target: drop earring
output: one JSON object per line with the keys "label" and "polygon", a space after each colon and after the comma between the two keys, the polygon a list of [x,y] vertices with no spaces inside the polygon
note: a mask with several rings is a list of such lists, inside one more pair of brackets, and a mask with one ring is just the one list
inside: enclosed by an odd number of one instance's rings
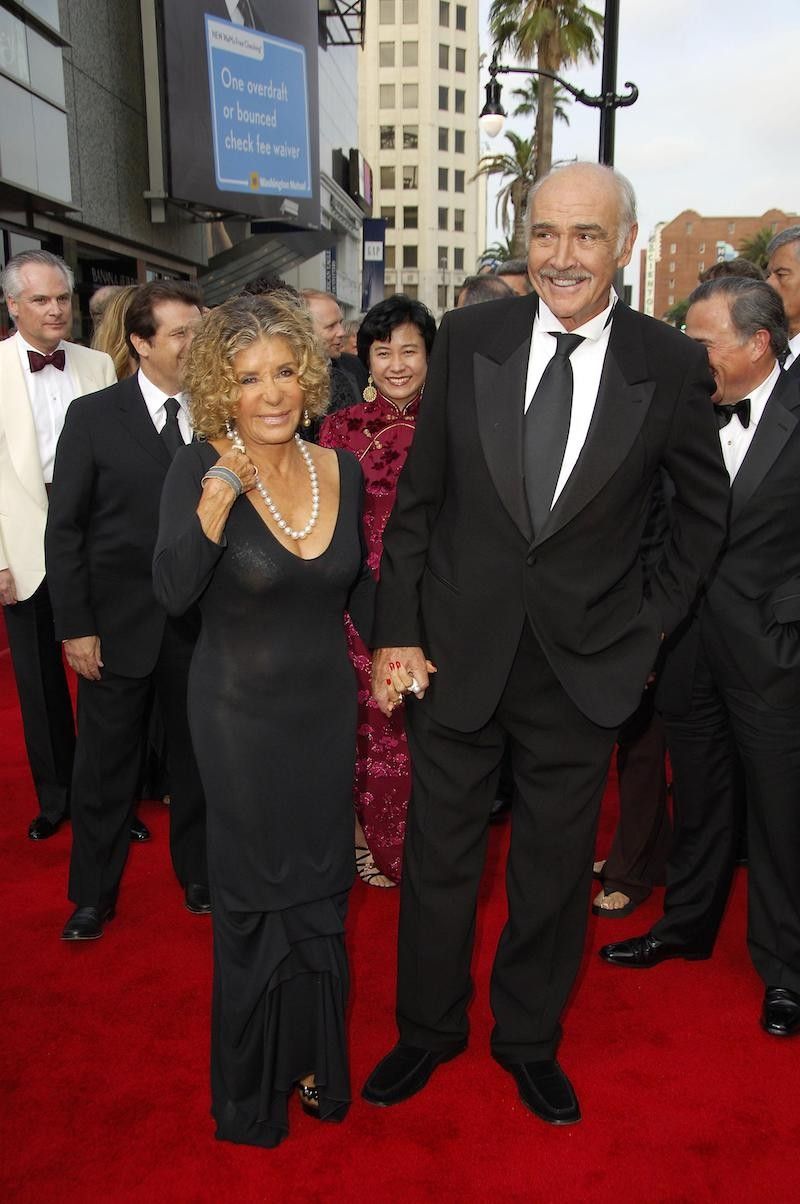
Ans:
{"label": "drop earring", "polygon": [[311,425],[311,419],[307,408],[304,408],[303,412],[302,423],[302,427],[307,430]]}
{"label": "drop earring", "polygon": [[229,440],[233,440],[235,436],[234,429],[231,422],[230,418],[225,418],[225,427],[226,435]]}
{"label": "drop earring", "polygon": [[371,373],[369,373],[368,382],[362,392],[363,400],[367,403],[374,402],[377,396],[377,391],[375,387]]}

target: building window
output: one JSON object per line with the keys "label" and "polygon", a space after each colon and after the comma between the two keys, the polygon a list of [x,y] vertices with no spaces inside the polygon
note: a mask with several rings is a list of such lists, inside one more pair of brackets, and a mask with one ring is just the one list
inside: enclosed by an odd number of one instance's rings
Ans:
{"label": "building window", "polygon": [[438,187],[440,191],[447,191],[448,187],[448,168],[438,167]]}
{"label": "building window", "polygon": [[387,229],[395,229],[395,210],[393,206],[391,207],[381,207],[380,212],[380,217],[385,221]]}
{"label": "building window", "polygon": [[440,111],[447,111],[449,106],[449,91],[447,87],[440,86],[438,90],[438,107]]}
{"label": "building window", "polygon": [[455,70],[459,73],[465,73],[466,69],[466,50],[462,48],[456,48],[455,53]]}
{"label": "building window", "polygon": [[686,234],[691,235],[693,231],[693,223],[690,221],[686,223]]}
{"label": "building window", "polygon": [[447,152],[449,148],[449,131],[447,127],[439,127],[438,134],[438,150]]}
{"label": "building window", "polygon": [[443,231],[448,229],[448,208],[438,207],[438,230]]}
{"label": "building window", "polygon": [[464,270],[464,248],[454,248],[453,257],[453,264],[454,270],[459,272]]}
{"label": "building window", "polygon": [[405,125],[403,128],[403,149],[418,149],[418,125]]}
{"label": "building window", "polygon": [[456,130],[454,133],[454,151],[461,154],[465,153],[465,132],[462,130]]}
{"label": "building window", "polygon": [[462,194],[465,190],[465,172],[462,170],[454,170],[454,191]]}
{"label": "building window", "polygon": [[454,94],[454,111],[461,114],[465,113],[465,91],[460,89],[455,89]]}
{"label": "building window", "polygon": [[418,44],[415,40],[402,43],[402,59],[404,67],[414,67],[418,65]]}
{"label": "building window", "polygon": [[395,148],[395,126],[391,125],[382,125],[380,128],[380,148],[386,150]]}
{"label": "building window", "polygon": [[677,251],[677,244],[673,242],[673,243],[670,244],[670,253],[674,255]]}
{"label": "building window", "polygon": [[670,294],[668,297],[668,305],[672,306],[675,302],[675,299],[674,294]]}
{"label": "building window", "polygon": [[444,44],[439,44],[439,68],[446,71],[449,67],[449,46]]}
{"label": "building window", "polygon": [[418,206],[403,206],[403,229],[418,229]]}
{"label": "building window", "polygon": [[403,108],[410,109],[418,108],[418,84],[403,84],[402,90]]}
{"label": "building window", "polygon": [[395,63],[395,46],[394,42],[379,42],[379,67],[394,67]]}
{"label": "building window", "polygon": [[381,84],[379,87],[379,102],[380,108],[386,109],[395,107],[395,84]]}
{"label": "building window", "polygon": [[670,273],[674,273],[676,269],[676,265],[675,261],[670,261],[669,265],[669,269]]}
{"label": "building window", "polygon": [[417,245],[405,245],[402,250],[402,259],[404,268],[416,268],[418,265],[418,249]]}
{"label": "building window", "polygon": [[418,21],[418,0],[403,0],[402,11],[402,19],[404,24],[416,24]]}
{"label": "building window", "polygon": [[670,277],[668,286],[671,290],[675,288],[675,279]]}
{"label": "building window", "polygon": [[443,310],[448,308],[448,286],[440,284],[437,287],[437,296],[438,308]]}
{"label": "building window", "polygon": [[408,284],[403,287],[403,292],[410,300],[418,300],[418,286],[415,284]]}
{"label": "building window", "polygon": [[395,186],[395,166],[380,166],[380,185],[382,189],[393,189]]}
{"label": "building window", "polygon": [[698,275],[704,272],[705,270],[705,265],[704,261],[699,261],[698,264]]}
{"label": "building window", "polygon": [[402,168],[403,182],[403,189],[406,190],[416,189],[418,186],[418,170],[417,166],[405,166]]}
{"label": "building window", "polygon": [[735,222],[730,222],[728,225],[728,234],[732,236],[735,232],[736,226]]}
{"label": "building window", "polygon": [[439,246],[437,250],[437,263],[439,268],[443,270],[447,270],[449,263],[449,252],[447,246]]}
{"label": "building window", "polygon": [[465,31],[467,27],[467,7],[464,5],[456,4],[455,13],[455,18],[456,30]]}
{"label": "building window", "polygon": [[387,244],[385,247],[384,261],[386,269],[394,269],[396,260],[395,253],[396,250],[394,245]]}
{"label": "building window", "polygon": [[704,241],[699,244],[698,249],[698,253],[701,254],[705,253],[706,245]]}
{"label": "building window", "polygon": [[453,229],[457,232],[463,232],[465,225],[465,211],[462,209],[454,209],[454,218]]}
{"label": "building window", "polygon": [[395,20],[395,0],[380,0],[379,7],[379,24],[394,24]]}
{"label": "building window", "polygon": [[439,7],[439,24],[443,27],[449,27],[450,13],[450,3],[445,0],[440,0]]}

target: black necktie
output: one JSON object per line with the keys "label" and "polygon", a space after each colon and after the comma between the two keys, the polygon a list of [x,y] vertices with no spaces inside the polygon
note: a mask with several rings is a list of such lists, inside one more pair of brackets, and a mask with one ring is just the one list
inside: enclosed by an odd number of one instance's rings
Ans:
{"label": "black necktie", "polygon": [[27,351],[29,361],[30,371],[34,373],[44,369],[48,365],[52,365],[60,371],[64,371],[65,367],[65,351],[62,349],[57,349],[52,353],[47,355],[31,350]]}
{"label": "black necktie", "polygon": [[524,463],[526,492],[534,534],[538,535],[549,514],[566,447],[570,424],[573,387],[573,375],[569,356],[584,339],[579,335],[549,332],[557,340],[556,352],[546,367],[526,414],[524,432]]}
{"label": "black necktie", "polygon": [[720,429],[729,424],[735,414],[738,418],[743,428],[748,429],[750,422],[750,398],[745,398],[735,403],[725,404],[715,404],[714,408]]}
{"label": "black necktie", "polygon": [[178,422],[179,403],[175,398],[170,397],[165,400],[164,406],[167,416],[166,422],[160,433],[161,437],[172,458],[180,448],[184,446],[184,442]]}

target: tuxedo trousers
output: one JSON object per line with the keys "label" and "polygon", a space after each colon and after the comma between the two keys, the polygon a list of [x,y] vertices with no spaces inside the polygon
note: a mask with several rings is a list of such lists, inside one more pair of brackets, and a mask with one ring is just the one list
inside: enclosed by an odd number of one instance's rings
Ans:
{"label": "tuxedo trousers", "polygon": [[560,1036],[560,1017],[575,979],[583,953],[594,843],[600,804],[617,729],[600,728],[579,711],[558,682],[530,626],[526,623],[504,693],[491,720],[477,731],[462,732],[441,725],[431,717],[425,701],[407,700],[407,722],[413,774],[404,850],[398,953],[397,1017],[402,1041],[437,1052],[457,1047],[468,1039],[467,1007],[472,993],[471,966],[479,886],[484,864],[489,823],[505,746],[509,748],[514,785],[506,879],[508,918],[498,943],[491,982],[491,1004],[495,1020],[491,1041],[494,1056],[509,1062],[553,1058]]}
{"label": "tuxedo trousers", "polygon": [[136,802],[153,687],[165,727],[170,798],[170,852],[176,876],[182,885],[208,883],[206,843],[205,800],[194,755],[187,719],[187,681],[195,639],[187,633],[183,620],[167,619],[155,669],[145,677],[126,677],[103,669],[100,681],[78,680],[78,734],[72,792],[73,842],[69,878],[69,897],[76,905],[103,908],[115,903],[130,844],[130,824]]}
{"label": "tuxedo trousers", "polygon": [[41,814],[54,824],[68,816],[70,811],[70,794],[75,746],[75,725],[60,643],[55,636],[53,616],[46,578],[30,598],[3,609],[20,704],[27,755]]}
{"label": "tuxedo trousers", "polygon": [[720,654],[700,642],[689,713],[679,716],[664,714],[673,776],[674,836],[668,865],[664,915],[651,931],[658,940],[703,955],[711,954],[727,900],[735,864],[740,764],[743,769],[747,806],[748,869],[748,947],[754,966],[766,985],[800,991],[800,705],[778,710],[747,689],[723,683],[729,680],[730,667],[719,663]]}

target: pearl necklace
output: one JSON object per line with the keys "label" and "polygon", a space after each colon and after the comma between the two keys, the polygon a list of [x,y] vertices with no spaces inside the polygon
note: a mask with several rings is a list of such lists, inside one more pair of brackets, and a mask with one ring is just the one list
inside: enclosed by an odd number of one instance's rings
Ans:
{"label": "pearl necklace", "polygon": [[[277,508],[268,491],[262,482],[257,467],[254,485],[269,513],[278,528],[295,541],[303,540],[311,533],[317,523],[319,515],[319,494],[318,475],[311,456],[304,442],[296,433],[294,439],[308,471],[311,486],[312,502],[311,515],[305,527],[299,530],[291,528]],[[231,427],[226,434],[237,450],[246,455],[245,446],[236,427]]]}

